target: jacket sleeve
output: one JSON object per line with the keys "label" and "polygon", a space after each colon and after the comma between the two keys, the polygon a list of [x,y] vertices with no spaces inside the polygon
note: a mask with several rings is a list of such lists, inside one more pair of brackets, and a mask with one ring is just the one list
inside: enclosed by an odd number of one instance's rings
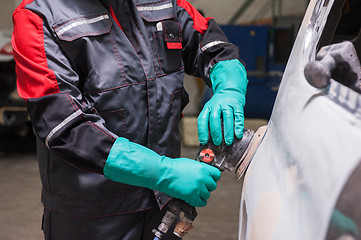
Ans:
{"label": "jacket sleeve", "polygon": [[176,0],[177,10],[177,20],[181,23],[183,39],[183,56],[185,71],[188,74],[202,77],[210,86],[209,73],[210,68],[218,62],[226,60],[239,59],[239,52],[238,47],[229,42],[227,38],[219,26],[213,18],[205,18],[189,3],[185,0]]}
{"label": "jacket sleeve", "polygon": [[14,29],[12,39],[12,45],[17,66],[16,71],[18,79],[18,92],[21,98],[26,99],[28,112],[33,124],[34,130],[37,136],[46,146],[71,164],[82,169],[102,173],[109,152],[117,136],[105,128],[103,119],[97,113],[83,98],[80,89],[79,75],[72,67],[72,65],[59,46],[55,37],[39,15],[27,9],[17,9],[13,15]]}

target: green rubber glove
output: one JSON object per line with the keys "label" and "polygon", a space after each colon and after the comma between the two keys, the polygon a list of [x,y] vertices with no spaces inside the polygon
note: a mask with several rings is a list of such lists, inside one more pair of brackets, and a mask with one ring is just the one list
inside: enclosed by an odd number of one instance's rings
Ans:
{"label": "green rubber glove", "polygon": [[202,207],[207,204],[207,200],[210,196],[210,192],[216,189],[216,183],[220,178],[221,174],[219,170],[215,167],[186,158],[178,158],[174,159],[159,155],[153,151],[141,145],[131,142],[127,139],[119,137],[114,144],[108,156],[105,166],[103,170],[104,176],[113,181],[160,191],[174,197],[182,200],[195,207]]}
{"label": "green rubber glove", "polygon": [[198,118],[198,135],[200,143],[204,145],[208,142],[209,138],[208,129],[210,130],[211,136],[214,144],[218,146],[222,143],[222,130],[221,117],[223,120],[225,144],[232,145],[235,136],[239,139],[243,137],[244,119],[244,110],[246,90],[248,82],[245,69],[238,59],[233,60],[221,61],[213,66],[210,71],[210,79],[212,84],[213,94],[212,98],[206,103]]}

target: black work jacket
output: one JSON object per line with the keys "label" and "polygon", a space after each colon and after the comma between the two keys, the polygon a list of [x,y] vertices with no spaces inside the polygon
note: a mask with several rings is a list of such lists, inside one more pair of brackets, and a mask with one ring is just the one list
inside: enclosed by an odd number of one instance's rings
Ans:
{"label": "black work jacket", "polygon": [[239,53],[237,48],[229,42],[213,19],[202,17],[186,0],[24,0],[13,14],[14,29],[12,42],[17,65],[18,87],[19,96],[27,100],[28,111],[38,138],[38,153],[42,186],[42,200],[45,208],[72,216],[106,216],[137,211],[155,206],[154,195],[160,208],[169,200],[169,196],[147,189],[113,182],[103,177],[103,169],[109,152],[116,138],[123,137],[147,147],[162,155],[173,157],[180,157],[180,136],[178,128],[182,110],[188,102],[188,95],[183,86],[184,73],[202,77],[209,85],[209,69],[219,61],[238,58]]}

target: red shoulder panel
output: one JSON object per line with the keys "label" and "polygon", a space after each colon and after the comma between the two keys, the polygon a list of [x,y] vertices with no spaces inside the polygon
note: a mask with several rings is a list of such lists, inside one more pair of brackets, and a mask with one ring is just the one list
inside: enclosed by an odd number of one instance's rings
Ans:
{"label": "red shoulder panel", "polygon": [[18,92],[20,97],[26,99],[31,98],[35,98],[60,92],[59,89],[54,72],[48,68],[44,44],[43,21],[41,17],[29,10],[19,8],[14,12],[13,19],[14,26],[12,38],[12,43],[14,54],[14,58],[16,62],[16,68]]}
{"label": "red shoulder panel", "polygon": [[184,0],[177,0],[177,5],[180,7],[185,9],[194,21],[193,26],[193,28],[199,32],[203,35],[204,33],[208,28],[208,22],[210,18],[205,18],[199,13],[195,7],[191,5],[188,1]]}
{"label": "red shoulder panel", "polygon": [[17,10],[24,9],[26,5],[31,3],[35,0],[23,0],[15,10],[15,13]]}

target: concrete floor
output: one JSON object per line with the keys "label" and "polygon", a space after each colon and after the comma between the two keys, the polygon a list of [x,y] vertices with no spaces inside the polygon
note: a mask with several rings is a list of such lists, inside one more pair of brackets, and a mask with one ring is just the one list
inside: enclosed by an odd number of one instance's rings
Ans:
{"label": "concrete floor", "polygon": [[[35,152],[20,153],[14,151],[0,155],[0,240],[17,240],[21,239],[34,240],[43,239],[41,228],[42,208],[40,201],[40,191],[41,187],[36,157]],[[197,209],[198,215],[194,223],[195,228],[183,239],[188,240],[197,240],[201,239],[214,240],[226,239],[228,240],[237,239],[238,233],[238,215],[242,183],[235,180],[235,173],[224,172],[216,190],[212,194],[206,207]],[[183,147],[183,151],[182,156],[194,159],[198,149],[197,147]],[[264,120],[247,127],[253,129],[260,125],[264,124]]]}
{"label": "concrete floor", "polygon": [[14,153],[10,153],[5,156],[0,156],[0,213],[0,239],[5,240],[17,240],[21,239],[36,240],[43,239],[41,230],[42,206],[40,202],[40,193],[41,185],[36,157],[34,153],[24,153],[20,154]]}
{"label": "concrete floor", "polygon": [[[0,240],[17,240],[21,239],[34,240],[43,239],[41,228],[42,206],[40,202],[40,191],[41,187],[36,157],[34,153],[23,154],[12,153],[0,157],[0,227]],[[241,184],[236,181],[233,173],[225,172],[219,182],[217,190],[213,193],[208,205],[204,208],[197,208],[198,216],[194,224],[195,228],[184,239],[190,240],[193,239],[237,239],[238,217],[239,200],[240,198]],[[198,148],[185,148],[184,153],[190,155],[195,155]]]}

